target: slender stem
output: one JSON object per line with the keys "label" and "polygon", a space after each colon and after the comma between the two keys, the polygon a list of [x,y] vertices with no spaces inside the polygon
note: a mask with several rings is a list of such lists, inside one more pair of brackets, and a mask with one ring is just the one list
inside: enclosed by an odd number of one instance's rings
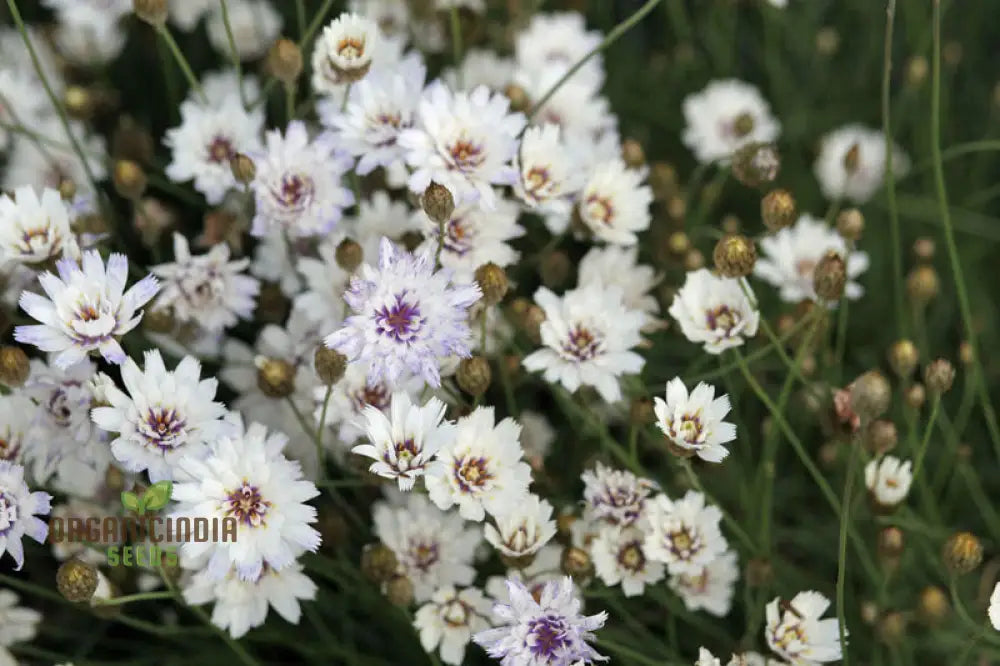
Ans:
{"label": "slender stem", "polygon": [[459,88],[464,88],[461,67],[463,49],[461,24],[458,5],[456,4],[450,8],[450,26],[452,39],[453,57],[453,62],[456,72]]}
{"label": "slender stem", "polygon": [[334,387],[334,383],[327,386],[321,410],[320,419],[317,427],[315,439],[319,469],[321,473],[320,476],[322,478],[324,455],[323,443],[322,443],[324,431],[326,430],[326,419],[328,407]]}
{"label": "slender stem", "polygon": [[[327,15],[334,3],[334,0],[325,0],[320,10],[316,13],[298,42],[299,47],[303,53],[307,52],[311,40],[314,34],[318,31]],[[278,80],[271,75],[264,85],[260,95],[251,105],[251,109],[257,108],[265,103],[271,91]]]}
{"label": "slender stem", "polygon": [[[834,365],[836,369],[838,381],[843,377],[843,366],[846,349],[847,328],[849,307],[849,300],[847,296],[846,286],[839,302],[834,361]],[[854,245],[853,241],[847,241],[848,247],[844,257],[845,273],[848,271],[850,256],[854,249]]]}
{"label": "slender stem", "polygon": [[694,488],[712,502],[719,509],[728,528],[744,545],[751,553],[755,553],[759,550],[749,535],[731,515],[723,508],[721,504],[713,499],[705,489],[700,480],[695,473],[689,459],[683,459],[679,462],[684,470],[689,481]]}
{"label": "slender stem", "polygon": [[297,26],[300,39],[304,36],[306,31],[305,8],[304,0],[295,0],[296,4],[296,14]]}
{"label": "slender stem", "polygon": [[893,276],[893,294],[897,326],[901,328],[901,333],[905,333],[906,321],[903,299],[903,276],[900,226],[896,200],[896,185],[893,170],[894,144],[891,127],[891,81],[893,34],[896,5],[896,0],[887,0],[886,21],[884,44],[884,61],[882,85],[882,117],[886,156],[885,183],[891,235]]}
{"label": "slender stem", "polygon": [[931,410],[927,425],[915,460],[913,474],[913,484],[916,484],[920,473],[928,446],[940,409],[941,400],[939,394],[932,397],[932,403]]}
{"label": "slender stem", "polygon": [[236,44],[230,21],[227,0],[219,0],[220,4],[222,18],[236,74],[241,102],[245,109],[247,102],[244,89],[242,67],[241,59]]}
{"label": "slender stem", "polygon": [[846,643],[847,630],[846,625],[845,586],[846,582],[847,542],[850,510],[852,503],[852,497],[858,463],[857,458],[861,445],[857,437],[851,441],[851,453],[849,457],[847,476],[841,502],[842,510],[840,518],[838,556],[838,570],[836,588],[839,634],[843,663],[846,666],[849,658]]}
{"label": "slender stem", "polygon": [[436,269],[440,269],[442,265],[441,258],[445,240],[445,221],[443,220],[438,223],[438,242],[435,254],[435,265]]}
{"label": "slender stem", "polygon": [[178,65],[181,69],[190,86],[196,93],[202,102],[207,104],[208,100],[188,61],[179,47],[166,24],[157,27],[157,31],[167,45]]}
{"label": "slender stem", "polygon": [[173,598],[174,595],[170,592],[156,591],[115,597],[108,599],[95,600],[95,605],[102,606],[106,606],[121,605],[136,601],[166,599]]}
{"label": "slender stem", "polygon": [[289,123],[295,118],[295,97],[296,91],[294,83],[290,83],[285,86],[286,121]]}

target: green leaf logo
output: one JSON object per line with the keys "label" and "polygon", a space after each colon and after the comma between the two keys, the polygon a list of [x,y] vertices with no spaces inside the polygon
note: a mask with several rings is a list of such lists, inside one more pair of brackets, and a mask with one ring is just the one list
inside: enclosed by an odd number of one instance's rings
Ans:
{"label": "green leaf logo", "polygon": [[144,512],[144,508],[140,499],[134,492],[124,491],[121,494],[121,500],[124,508],[140,515]]}
{"label": "green leaf logo", "polygon": [[164,508],[168,503],[171,497],[172,491],[172,482],[167,480],[156,483],[150,486],[145,493],[142,500],[144,509],[148,511],[155,511]]}

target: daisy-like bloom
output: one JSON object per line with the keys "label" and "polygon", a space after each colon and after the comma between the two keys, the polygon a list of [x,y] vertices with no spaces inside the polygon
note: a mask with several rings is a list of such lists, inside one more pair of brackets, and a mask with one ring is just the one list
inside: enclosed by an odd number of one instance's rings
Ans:
{"label": "daisy-like bloom", "polygon": [[464,54],[458,67],[449,67],[443,71],[441,77],[452,90],[472,90],[479,86],[484,85],[496,92],[503,92],[514,79],[515,64],[512,59],[498,55],[495,51],[486,49],[470,48]]}
{"label": "daisy-like bloom", "polygon": [[844,294],[851,299],[861,298],[864,289],[855,280],[869,268],[869,258],[867,253],[859,251],[850,252],[842,236],[834,229],[827,226],[825,222],[805,213],[797,221],[794,226],[785,228],[760,240],[762,255],[754,265],[754,275],[779,288],[780,298],[786,302],[797,303],[803,300],[813,300],[817,298],[813,287],[815,267],[827,252],[833,251],[845,259],[848,278]]}
{"label": "daisy-like bloom", "polygon": [[46,296],[27,291],[23,292],[19,302],[22,309],[41,324],[18,326],[13,334],[17,341],[33,345],[46,352],[57,352],[53,363],[63,370],[81,361],[92,351],[98,351],[110,363],[121,364],[127,358],[117,339],[137,327],[142,317],[140,308],[153,298],[161,287],[155,277],[147,276],[126,291],[125,287],[128,276],[128,260],[123,254],[111,254],[106,265],[96,250],[84,252],[81,265],[66,257],[56,263],[58,276],[46,271],[38,277]]}
{"label": "daisy-like bloom", "polygon": [[18,661],[7,648],[17,643],[33,640],[37,633],[37,628],[43,617],[41,613],[32,609],[18,605],[19,597],[10,589],[0,589],[0,663],[9,666],[17,666]]}
{"label": "daisy-like bloom", "polygon": [[721,661],[705,648],[700,646],[698,659],[693,666],[722,666]]}
{"label": "daisy-like bloom", "polygon": [[218,3],[214,0],[186,0],[179,3],[174,2],[168,3],[169,16],[169,20],[175,25],[183,31],[188,32],[192,31],[203,17],[207,15],[212,10],[218,7]]}
{"label": "daisy-like bloom", "polygon": [[436,591],[430,601],[418,609],[414,617],[414,626],[418,630],[422,647],[430,654],[439,649],[442,662],[454,666],[459,666],[463,661],[466,647],[472,639],[473,634],[489,628],[488,618],[492,606],[477,587],[458,590],[451,585],[443,587]]}
{"label": "daisy-like bloom", "polygon": [[622,290],[624,303],[628,309],[641,311],[647,315],[647,323],[642,330],[647,330],[656,323],[660,310],[659,302],[651,292],[659,284],[660,278],[652,267],[638,264],[638,246],[625,247],[614,245],[591,248],[578,264],[578,285],[594,283],[617,286]]}
{"label": "daisy-like bloom", "polygon": [[406,161],[414,169],[409,181],[410,191],[422,194],[433,181],[442,185],[451,192],[456,202],[477,201],[483,208],[492,209],[497,203],[492,185],[509,185],[514,183],[517,175],[510,163],[517,150],[517,136],[526,123],[522,113],[509,113],[509,100],[502,94],[493,93],[485,86],[478,87],[470,93],[452,92],[439,81],[428,88],[418,108],[419,126],[402,132],[397,139],[406,153]]}
{"label": "daisy-like bloom", "polygon": [[[611,111],[609,100],[597,95],[596,90],[585,81],[574,76],[559,87],[538,109],[533,118],[533,124],[552,124],[560,127],[567,145],[572,147],[575,153],[581,151],[576,144],[582,141],[590,140],[606,132],[615,130],[617,119]],[[565,73],[560,67],[550,66],[539,69],[527,70],[521,69],[515,75],[514,84],[521,88],[528,99],[540,101],[562,78]]]}
{"label": "daisy-like bloom", "polygon": [[[814,172],[824,196],[830,201],[847,200],[859,204],[867,202],[883,185],[887,167],[885,136],[881,130],[874,130],[861,125],[851,124],[828,133],[822,139],[820,151],[814,166]],[[893,177],[905,175],[909,169],[909,159],[897,145],[893,147]]]}
{"label": "daisy-like bloom", "polygon": [[53,36],[53,42],[58,52],[67,60],[76,65],[94,68],[105,66],[119,56],[126,43],[126,33],[115,18],[104,14],[92,13],[86,21],[70,20],[60,20],[56,26]]}
{"label": "daisy-like bloom", "polygon": [[909,491],[913,480],[912,465],[911,461],[903,461],[891,455],[887,455],[880,460],[872,460],[865,466],[865,480],[866,486],[874,503],[879,507],[889,509],[904,501]]}
{"label": "daisy-like bloom", "polygon": [[489,656],[500,661],[503,666],[569,666],[573,664],[588,664],[597,661],[607,661],[607,657],[600,655],[588,643],[594,639],[593,632],[603,626],[607,618],[607,612],[589,616],[582,615],[582,603],[576,595],[572,578],[565,577],[558,581],[546,583],[537,601],[523,584],[514,580],[507,581],[510,604],[496,604],[493,615],[498,618],[500,626],[477,633],[472,639],[484,648]]}
{"label": "daisy-like bloom", "polygon": [[237,185],[229,162],[236,154],[258,151],[261,146],[260,136],[264,125],[264,109],[245,110],[238,95],[233,95],[215,104],[205,105],[199,101],[187,100],[180,105],[181,125],[166,131],[164,143],[171,150],[172,160],[165,170],[165,174],[174,182],[194,181],[194,188],[203,194],[210,205],[219,205],[227,191]]}
{"label": "daisy-like bloom", "polygon": [[644,543],[645,552],[650,559],[666,563],[670,575],[700,575],[705,567],[726,551],[728,545],[719,527],[722,515],[716,506],[706,506],[704,494],[689,490],[682,499],[673,501],[664,494],[658,495],[648,508],[648,516],[651,527]]}
{"label": "daisy-like bloom", "polygon": [[218,53],[230,57],[232,53],[229,37],[230,29],[237,54],[241,60],[250,60],[262,57],[280,34],[283,23],[282,16],[268,0],[227,0],[229,27],[227,28],[221,9],[217,6],[209,15],[207,26],[209,41]]}
{"label": "daisy-like bloom", "polygon": [[475,578],[475,570],[472,566],[476,550],[481,542],[481,531],[474,527],[466,527],[464,520],[454,513],[446,513],[439,510],[423,495],[409,492],[400,503],[378,502],[373,509],[373,533],[396,555],[399,565],[398,573],[407,577],[414,585],[414,599],[418,602],[428,601],[439,588],[450,585],[469,586]]}
{"label": "daisy-like bloom", "polygon": [[522,451],[519,440],[521,426],[510,417],[496,423],[493,407],[480,406],[457,422],[450,439],[439,451],[437,457],[439,464],[428,470],[425,480],[430,499],[443,511],[456,504],[463,519],[482,522],[487,512],[496,518],[515,510],[527,498],[531,472],[530,467],[522,461]]}
{"label": "daisy-like bloom", "polygon": [[[56,189],[65,181],[73,182],[77,187],[79,196],[83,194],[93,195],[87,170],[69,143],[64,128],[56,117],[43,116],[40,122],[33,124],[31,129],[39,136],[60,137],[60,145],[42,145],[26,137],[20,137],[14,141],[4,170],[0,187],[7,190],[14,190],[28,183],[41,187]],[[90,133],[80,121],[70,121],[70,130],[81,146],[86,157],[90,172],[96,181],[102,181],[106,175],[105,164],[107,160],[105,141],[98,135]],[[44,41],[40,35],[33,40],[36,45]],[[30,62],[27,67],[32,68]]]}
{"label": "daisy-like bloom", "polygon": [[192,605],[214,603],[211,618],[214,625],[228,632],[235,640],[246,634],[250,629],[263,625],[271,607],[290,624],[298,624],[301,613],[300,602],[315,599],[318,587],[303,573],[303,566],[296,562],[279,570],[264,566],[259,574],[250,580],[245,580],[238,576],[236,570],[230,570],[221,581],[216,579],[208,569],[199,570],[182,589],[185,602]]}
{"label": "daisy-like bloom", "polygon": [[790,602],[783,603],[779,597],[773,600],[766,606],[766,619],[765,636],[768,646],[781,657],[799,666],[811,666],[817,663],[836,661],[843,658],[839,636],[839,625],[836,618],[820,619],[830,605],[830,601],[817,591],[799,592]]}
{"label": "daisy-like bloom", "polygon": [[656,583],[664,577],[665,570],[663,563],[650,560],[644,552],[644,533],[635,527],[608,526],[603,528],[590,545],[590,552],[597,576],[608,586],[621,585],[624,596],[629,597],[643,594],[646,585]]}
{"label": "daisy-like bloom", "polygon": [[600,521],[624,527],[632,525],[644,515],[648,497],[659,488],[654,481],[636,476],[629,471],[612,469],[598,462],[593,471],[584,471],[581,476],[584,486],[585,518],[589,521]]}
{"label": "daisy-like bloom", "polygon": [[994,629],[1000,632],[1000,583],[997,583],[992,593],[989,601],[988,614],[991,623]]}
{"label": "daisy-like bloom", "polygon": [[318,108],[321,121],[336,132],[343,149],[359,159],[356,170],[359,175],[366,175],[378,167],[384,167],[393,186],[403,186],[407,175],[404,162],[404,152],[397,142],[400,132],[413,126],[417,108],[426,77],[426,69],[418,53],[406,55],[397,65],[378,69],[351,87],[345,107],[334,97],[321,101]]}
{"label": "daisy-like bloom", "polygon": [[5,553],[9,553],[15,562],[15,570],[19,570],[23,567],[24,557],[22,538],[26,535],[40,543],[44,542],[48,534],[48,524],[36,516],[49,515],[51,496],[45,492],[30,492],[24,480],[24,467],[0,460],[0,558]]}
{"label": "daisy-like bloom", "polygon": [[18,392],[0,396],[0,461],[6,461],[12,463],[22,463],[27,452],[28,434],[31,427],[32,414],[36,407],[26,396]]}
{"label": "daisy-like bloom", "polygon": [[[485,211],[474,204],[466,203],[456,207],[451,218],[444,226],[444,240],[440,259],[442,265],[453,270],[456,277],[464,281],[472,281],[476,268],[491,261],[502,268],[516,263],[520,255],[507,242],[524,235],[524,228],[517,223],[520,211],[518,204],[497,196],[495,209]],[[427,253],[435,253],[440,240],[440,226],[432,220],[422,210],[415,213],[426,239],[425,245]]]}
{"label": "daisy-like bloom", "polygon": [[700,381],[690,395],[681,378],[675,377],[666,384],[666,400],[656,397],[654,401],[654,410],[657,420],[657,426],[683,456],[696,455],[707,462],[720,462],[730,453],[723,444],[736,439],[736,426],[723,420],[732,408],[727,394],[715,399],[715,387]]}
{"label": "daisy-like bloom", "polygon": [[561,128],[554,124],[545,124],[540,126],[527,128],[524,133],[521,146],[515,162],[518,175],[514,188],[515,193],[529,208],[536,209],[544,215],[568,219],[572,208],[572,198],[583,185],[583,174],[571,158],[566,146],[561,139]]}
{"label": "daisy-like bloom", "polygon": [[282,230],[293,238],[326,235],[342,217],[344,208],[354,203],[354,196],[342,183],[342,178],[349,166],[336,156],[336,147],[332,136],[324,133],[310,142],[305,124],[299,120],[289,123],[283,136],[279,129],[267,133],[265,151],[250,155],[255,159],[256,171],[250,186],[255,196],[256,210],[251,231],[254,236],[261,237],[276,229]]}
{"label": "daisy-like bloom", "polygon": [[[229,97],[241,98],[240,85],[242,84],[243,95],[251,102],[258,99],[262,92],[259,80],[256,76],[244,71],[239,76],[233,66],[204,74],[201,80],[201,87],[210,106],[220,105]],[[212,2],[213,7],[218,7],[218,2]],[[172,10],[176,3],[171,3],[170,7]],[[202,0],[193,0],[197,2]]]}
{"label": "daisy-like bloom", "polygon": [[735,584],[739,577],[738,558],[735,551],[727,551],[714,559],[697,574],[682,574],[672,575],[668,584],[673,591],[678,594],[689,611],[703,610],[717,617],[724,617],[729,613],[732,603]]}
{"label": "daisy-like bloom", "polygon": [[119,434],[111,443],[111,450],[117,462],[130,472],[148,471],[152,482],[171,478],[171,469],[184,455],[203,456],[209,444],[219,437],[224,427],[222,417],[227,413],[224,405],[214,401],[218,382],[215,378],[200,380],[200,364],[194,357],[186,356],[173,371],[167,371],[159,351],[153,350],[145,353],[145,362],[143,370],[130,358],[122,365],[121,376],[128,393],[113,387],[105,388],[105,397],[110,406],[95,408],[92,412],[92,420],[104,430]]}
{"label": "daisy-like bloom", "polygon": [[772,115],[769,105],[755,86],[735,79],[713,81],[701,91],[684,99],[682,108],[686,123],[682,138],[685,145],[693,151],[697,160],[702,163],[727,162],[736,151],[748,144],[758,142],[766,143],[775,141],[780,135],[781,125]]}
{"label": "daisy-like bloom", "polygon": [[746,338],[753,337],[757,331],[760,315],[748,296],[742,289],[738,280],[716,276],[707,269],[703,268],[687,273],[684,285],[675,296],[669,309],[671,316],[678,322],[685,337],[692,342],[702,344],[709,354],[718,354],[727,349],[743,345]]}
{"label": "daisy-like bloom", "polygon": [[368,199],[362,200],[355,215],[345,220],[344,230],[362,247],[364,256],[374,258],[378,256],[382,238],[388,238],[398,245],[402,245],[402,239],[407,232],[423,230],[422,221],[416,217],[406,203],[392,200],[386,191],[380,190],[371,194]]}
{"label": "daisy-like bloom", "polygon": [[400,490],[407,491],[412,489],[418,477],[423,476],[441,445],[448,439],[451,427],[448,423],[442,423],[447,406],[434,396],[423,406],[413,404],[407,392],[395,392],[392,397],[388,416],[377,406],[367,405],[362,412],[370,443],[357,446],[352,449],[354,453],[371,458],[376,461],[369,467],[369,472],[398,482]]}
{"label": "daisy-like bloom", "polygon": [[649,208],[653,199],[651,187],[642,184],[643,176],[640,171],[630,169],[619,159],[599,164],[593,168],[579,196],[578,209],[580,219],[598,240],[621,245],[634,245],[637,241],[636,232],[648,229],[651,218]]}
{"label": "daisy-like bloom", "polygon": [[542,347],[523,359],[523,366],[530,371],[544,371],[544,379],[551,383],[561,383],[569,392],[574,392],[582,385],[594,386],[602,399],[609,403],[617,402],[621,397],[618,375],[640,373],[645,360],[638,354],[630,350],[641,342],[640,329],[645,322],[645,315],[624,305],[622,292],[619,288],[592,282],[565,293],[561,298],[545,287],[539,288],[535,295],[535,302],[544,310],[546,317],[540,328]]}
{"label": "daisy-like bloom", "polygon": [[427,251],[411,254],[395,246],[386,238],[381,241],[378,265],[364,264],[353,278],[344,298],[355,314],[347,318],[343,326],[325,339],[326,346],[347,356],[349,361],[366,365],[371,381],[385,380],[392,386],[407,373],[421,376],[433,387],[440,386],[440,362],[450,356],[469,357],[471,334],[467,319],[467,309],[479,299],[481,292],[475,283],[453,283],[449,269],[434,271],[434,256]]}
{"label": "daisy-like bloom", "polygon": [[220,520],[230,517],[237,519],[236,541],[206,542],[189,541],[181,545],[181,556],[191,558],[208,557],[207,572],[212,579],[222,580],[233,567],[242,581],[255,581],[261,576],[265,565],[277,571],[290,566],[301,551],[316,551],[320,542],[320,534],[309,525],[316,521],[316,509],[304,503],[320,493],[314,484],[304,480],[298,463],[290,461],[281,453],[288,437],[278,433],[268,435],[263,425],[253,423],[246,430],[218,440],[207,459],[199,459],[189,456],[182,459],[174,469],[173,499],[180,503],[172,517],[204,518]]}
{"label": "daisy-like bloom", "polygon": [[230,260],[230,247],[224,243],[215,244],[207,254],[192,256],[187,238],[176,232],[173,237],[175,262],[153,266],[151,271],[163,280],[165,286],[155,302],[155,308],[170,308],[178,322],[193,323],[205,331],[216,333],[235,325],[239,319],[249,319],[252,315],[260,285],[259,280],[242,274],[249,264],[249,259]]}
{"label": "daisy-like bloom", "polygon": [[[596,49],[602,39],[600,31],[587,31],[584,16],[578,12],[536,13],[526,29],[518,34],[515,46],[515,56],[518,66],[523,70],[531,71],[546,68],[554,68],[564,73],[584,57]],[[602,58],[599,54],[590,59],[574,75],[574,79],[586,83],[588,87],[595,91],[601,87],[604,77]]]}
{"label": "daisy-like bloom", "polygon": [[80,24],[102,20],[117,21],[132,11],[132,3],[127,0],[42,0],[41,4],[53,10],[60,22]]}
{"label": "daisy-like bloom", "polygon": [[69,211],[58,191],[46,187],[38,198],[33,187],[26,186],[16,189],[13,199],[7,195],[0,195],[0,261],[10,260],[32,264],[43,263],[66,254],[73,255],[76,242],[70,229]]}
{"label": "daisy-like bloom", "polygon": [[324,28],[323,33],[317,41],[312,56],[312,67],[313,71],[312,84],[315,91],[321,94],[327,94],[335,92],[339,86],[359,80],[366,75],[379,48],[379,28],[371,19],[352,13],[343,13]]}
{"label": "daisy-like bloom", "polygon": [[549,502],[531,494],[507,512],[495,517],[496,525],[486,524],[484,530],[486,540],[504,556],[512,560],[532,557],[556,535],[556,523],[552,518],[553,509]]}

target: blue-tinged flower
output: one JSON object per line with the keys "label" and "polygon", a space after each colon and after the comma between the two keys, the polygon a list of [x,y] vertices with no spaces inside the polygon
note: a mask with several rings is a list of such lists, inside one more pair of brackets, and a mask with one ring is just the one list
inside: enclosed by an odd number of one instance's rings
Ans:
{"label": "blue-tinged flower", "polygon": [[453,283],[451,270],[434,270],[434,258],[429,247],[412,255],[383,238],[377,267],[365,264],[353,279],[344,298],[355,314],[347,318],[343,326],[325,339],[326,346],[347,356],[350,361],[367,364],[370,381],[384,380],[392,386],[407,374],[421,375],[430,386],[440,386],[440,362],[449,356],[470,357],[471,333],[468,324],[468,308],[480,298],[481,292],[475,283]]}
{"label": "blue-tinged flower", "polygon": [[48,298],[25,290],[20,297],[21,309],[42,324],[17,327],[14,336],[17,341],[34,345],[43,351],[55,352],[54,366],[65,369],[84,359],[89,352],[97,350],[110,363],[121,364],[127,358],[117,339],[138,325],[143,314],[136,311],[151,299],[161,287],[154,276],[146,276],[126,292],[125,287],[128,275],[128,260],[124,254],[111,254],[106,267],[97,250],[84,252],[81,266],[71,259],[57,261],[58,276],[48,272],[41,274],[38,281]]}
{"label": "blue-tinged flower", "polygon": [[48,525],[36,516],[49,514],[51,507],[51,496],[44,492],[30,492],[24,480],[24,467],[0,460],[0,558],[7,551],[14,558],[17,570],[21,569],[24,559],[22,538],[25,534],[40,543],[44,542],[48,534]]}
{"label": "blue-tinged flower", "polygon": [[609,660],[593,649],[587,642],[594,639],[593,631],[603,626],[607,618],[607,612],[589,616],[581,615],[582,602],[575,595],[572,579],[566,576],[560,580],[546,583],[536,601],[528,588],[518,581],[509,578],[507,585],[510,604],[496,604],[493,615],[505,625],[477,633],[472,640],[485,648],[489,656],[500,660],[501,666],[568,666],[575,664]]}

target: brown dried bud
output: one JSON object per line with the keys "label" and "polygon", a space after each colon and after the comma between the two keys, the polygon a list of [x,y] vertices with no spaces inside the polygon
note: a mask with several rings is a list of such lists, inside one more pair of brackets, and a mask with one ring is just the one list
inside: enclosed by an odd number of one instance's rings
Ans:
{"label": "brown dried bud", "polygon": [[653,401],[647,397],[639,397],[632,400],[630,407],[629,419],[631,424],[638,426],[642,426],[652,424],[655,420],[655,414],[653,406]]}
{"label": "brown dried bud", "polygon": [[264,323],[279,325],[284,322],[290,307],[290,302],[288,298],[282,291],[280,285],[270,282],[266,282],[261,285],[254,314],[257,320]]}
{"label": "brown dried bud", "polygon": [[503,268],[493,262],[489,262],[478,267],[475,272],[474,277],[481,291],[483,301],[488,307],[497,304],[504,298],[509,288],[509,282],[506,273]]}
{"label": "brown dried bud", "polygon": [[655,162],[650,165],[650,172],[648,177],[648,181],[653,193],[655,201],[665,201],[677,192],[678,186],[677,174],[675,168],[667,162]]}
{"label": "brown dried bud", "polygon": [[955,376],[955,370],[953,365],[948,361],[944,359],[937,359],[929,364],[925,369],[924,374],[924,383],[931,395],[940,395],[951,389]]}
{"label": "brown dried bud", "polygon": [[898,432],[895,424],[891,421],[884,419],[875,419],[868,426],[866,439],[869,451],[876,455],[882,455],[894,449],[898,442]]}
{"label": "brown dried bud", "polygon": [[445,186],[432,182],[423,193],[420,198],[421,206],[430,219],[439,224],[447,223],[451,218],[455,209],[455,203],[453,195]]}
{"label": "brown dried bud", "polygon": [[344,376],[347,365],[347,358],[336,350],[330,349],[322,345],[317,348],[314,357],[314,364],[317,375],[322,383],[327,386],[335,384]]}
{"label": "brown dried bud", "polygon": [[683,264],[686,271],[694,271],[704,267],[705,265],[705,256],[699,249],[691,249],[684,255]]}
{"label": "brown dried bud", "polygon": [[775,145],[764,143],[751,143],[742,147],[734,153],[732,161],[732,173],[739,182],[749,187],[755,188],[767,183],[773,182],[777,176],[781,165],[780,157]]}
{"label": "brown dried bud", "polygon": [[909,274],[907,278],[907,290],[911,300],[918,305],[925,305],[935,298],[938,294],[940,290],[940,281],[936,271],[931,265],[922,265],[914,268]]}
{"label": "brown dried bud", "polygon": [[724,233],[732,235],[738,234],[742,228],[742,224],[740,218],[733,214],[726,214],[721,221],[721,227]]}
{"label": "brown dried bud", "polygon": [[882,616],[879,621],[876,630],[879,639],[884,643],[892,645],[897,644],[903,640],[906,634],[907,621],[905,616],[901,612],[893,611]]}
{"label": "brown dried bud", "polygon": [[942,552],[942,557],[945,567],[951,575],[964,575],[976,569],[981,563],[983,556],[983,547],[981,541],[974,534],[967,532],[960,532],[951,536],[944,545]]}
{"label": "brown dried bud", "polygon": [[865,224],[865,220],[861,211],[855,208],[851,208],[840,212],[836,219],[836,227],[841,237],[850,242],[855,242],[859,240],[864,232]]}
{"label": "brown dried bud", "polygon": [[903,552],[905,545],[905,537],[903,531],[897,527],[891,526],[882,529],[879,533],[877,550],[879,555],[883,560],[894,561],[898,561]]}
{"label": "brown dried bud", "polygon": [[66,88],[63,99],[66,110],[73,117],[77,119],[84,120],[89,119],[95,108],[94,97],[87,88],[77,85],[71,85]]}
{"label": "brown dried bud", "polygon": [[527,111],[531,105],[531,101],[526,91],[521,86],[514,84],[510,84],[505,88],[504,93],[509,101],[511,111],[520,112]]}
{"label": "brown dried bud", "polygon": [[726,236],[719,240],[714,248],[713,257],[716,268],[721,275],[728,278],[734,278],[745,277],[752,272],[757,256],[755,245],[749,238],[743,235],[735,234]]}
{"label": "brown dried bud", "polygon": [[257,385],[266,396],[273,398],[285,398],[294,392],[296,369],[289,362],[283,359],[274,359],[268,358],[257,361]]}
{"label": "brown dried bud", "polygon": [[926,391],[922,383],[915,383],[908,387],[905,393],[904,398],[907,404],[914,409],[920,409],[925,404],[926,398]]}
{"label": "brown dried bud", "polygon": [[158,308],[160,309],[147,310],[144,314],[142,321],[144,328],[149,331],[155,333],[168,333],[174,330],[176,322],[172,309],[168,308]]}
{"label": "brown dried bud", "polygon": [[16,388],[22,386],[28,378],[30,373],[30,367],[29,360],[26,354],[20,347],[12,346],[0,347],[0,383],[12,388]]}
{"label": "brown dried bud", "polygon": [[533,342],[538,343],[541,339],[540,332],[540,328],[546,319],[545,311],[536,304],[531,304],[526,311],[523,323],[523,328],[525,333]]}
{"label": "brown dried bud", "polygon": [[346,238],[338,244],[335,251],[335,260],[339,267],[349,273],[353,273],[361,264],[364,258],[363,248],[355,240]]}
{"label": "brown dried bud", "polygon": [[858,377],[853,384],[850,391],[850,406],[853,412],[863,419],[875,419],[888,409],[891,398],[891,387],[888,381],[880,372],[873,370],[865,373]]}
{"label": "brown dried bud", "polygon": [[266,67],[275,78],[280,81],[287,87],[293,86],[303,70],[303,57],[300,47],[293,41],[284,37],[277,40],[270,48],[267,56]]}
{"label": "brown dried bud", "polygon": [[74,181],[68,179],[64,179],[60,181],[58,188],[61,198],[66,201],[70,201],[75,198],[77,191],[77,187]]}
{"label": "brown dried bud", "polygon": [[61,595],[68,600],[75,603],[89,601],[93,596],[98,586],[98,570],[92,565],[75,558],[67,561],[59,567],[56,577],[57,588]]}
{"label": "brown dried bud", "polygon": [[846,262],[840,254],[833,250],[828,250],[815,267],[813,279],[813,287],[818,297],[825,301],[839,301],[843,295],[847,280]]}
{"label": "brown dried bud", "polygon": [[645,154],[641,143],[634,139],[626,139],[622,145],[622,159],[628,167],[635,168],[639,168],[645,165],[646,161]]}
{"label": "brown dried bud", "polygon": [[490,385],[492,377],[491,369],[488,361],[480,356],[472,356],[461,361],[456,372],[456,380],[460,388],[471,396],[476,397],[480,396],[486,392]]}
{"label": "brown dried bud", "polygon": [[248,185],[254,180],[256,173],[256,167],[254,162],[250,157],[243,153],[236,153],[230,160],[230,169],[235,180],[242,185]]}
{"label": "brown dried bud", "polygon": [[962,341],[959,346],[959,360],[964,365],[971,365],[975,360],[975,352],[970,342],[968,341]]}
{"label": "brown dried bud", "polygon": [[322,536],[321,547],[324,551],[335,551],[345,544],[350,533],[350,528],[341,511],[332,505],[327,504],[320,508],[316,527]]}
{"label": "brown dried bud", "polygon": [[361,572],[367,579],[374,583],[381,583],[386,582],[395,575],[399,567],[398,560],[393,550],[380,542],[366,545],[362,551],[360,565]]}
{"label": "brown dried bud", "polygon": [[161,28],[166,23],[168,12],[168,0],[133,0],[133,10],[137,17],[143,21],[157,28]]}
{"label": "brown dried bud", "polygon": [[761,215],[764,225],[772,232],[792,225],[797,219],[797,209],[794,197],[787,190],[775,189],[764,196],[761,201]]}
{"label": "brown dried bud", "polygon": [[947,594],[940,588],[936,586],[927,586],[921,592],[918,604],[918,613],[921,620],[927,625],[934,626],[941,624],[947,618],[950,613],[950,603]]}
{"label": "brown dried bud", "polygon": [[572,269],[572,265],[569,257],[563,250],[554,250],[546,254],[540,265],[540,275],[542,283],[547,287],[555,289],[563,285],[568,279]]}
{"label": "brown dried bud", "polygon": [[573,546],[569,546],[563,550],[561,558],[561,566],[563,573],[577,580],[579,584],[589,579],[593,572],[593,564],[590,556],[586,550]]}
{"label": "brown dried bud", "polygon": [[139,164],[130,160],[118,160],[115,164],[113,170],[113,182],[118,194],[124,198],[134,201],[139,199],[145,191],[147,184],[147,178],[145,172]]}
{"label": "brown dried bud", "polygon": [[388,600],[394,605],[401,607],[407,607],[413,602],[414,596],[414,586],[408,577],[401,575],[395,575],[385,583],[385,594]]}
{"label": "brown dried bud", "polygon": [[913,342],[908,339],[902,339],[895,342],[890,348],[888,355],[888,360],[891,367],[895,373],[899,378],[904,379],[908,377],[912,374],[919,362],[919,352]]}

